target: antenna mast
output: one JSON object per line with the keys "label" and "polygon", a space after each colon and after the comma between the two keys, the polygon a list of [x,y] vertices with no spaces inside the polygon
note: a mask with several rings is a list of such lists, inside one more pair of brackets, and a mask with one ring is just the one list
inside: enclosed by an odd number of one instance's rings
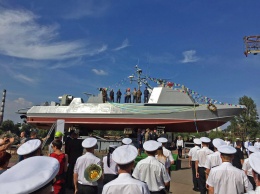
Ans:
{"label": "antenna mast", "polygon": [[6,95],[6,91],[4,88],[3,93],[3,95],[2,100],[0,114],[0,126],[2,124],[3,120],[4,113],[5,101]]}
{"label": "antenna mast", "polygon": [[132,81],[136,81],[138,85],[138,88],[139,90],[142,85],[142,83],[148,87],[148,88],[153,89],[152,86],[151,87],[147,81],[146,77],[141,77],[142,71],[143,70],[139,68],[137,64],[135,67],[136,69],[137,79],[133,79],[136,77],[133,75],[129,76],[128,78],[130,79],[130,83],[132,83]]}

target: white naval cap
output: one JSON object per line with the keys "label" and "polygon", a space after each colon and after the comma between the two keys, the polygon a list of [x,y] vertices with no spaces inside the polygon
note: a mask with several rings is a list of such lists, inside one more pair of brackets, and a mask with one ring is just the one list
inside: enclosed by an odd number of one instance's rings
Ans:
{"label": "white naval cap", "polygon": [[132,139],[128,138],[123,138],[122,141],[123,144],[128,145],[132,143]]}
{"label": "white naval cap", "polygon": [[199,138],[195,138],[193,141],[196,145],[200,145],[201,144],[201,140]]}
{"label": "white naval cap", "polygon": [[201,137],[200,139],[202,143],[210,143],[211,140],[209,138],[205,137]]}
{"label": "white naval cap", "polygon": [[97,143],[97,139],[92,137],[89,137],[85,139],[82,143],[82,147],[86,148],[90,148],[94,147]]}
{"label": "white naval cap", "polygon": [[59,171],[60,166],[58,160],[54,158],[45,156],[36,156],[23,160],[1,174],[0,179],[0,193],[27,193],[31,193],[45,186],[53,180]]}
{"label": "white naval cap", "polygon": [[260,152],[260,150],[254,146],[249,146],[247,149],[251,152],[253,153],[258,152]]}
{"label": "white naval cap", "polygon": [[235,154],[237,152],[235,148],[231,146],[225,145],[220,146],[218,147],[218,151],[223,154]]}
{"label": "white naval cap", "polygon": [[256,138],[256,140],[259,140],[259,138]]}
{"label": "white naval cap", "polygon": [[123,145],[115,149],[112,155],[112,160],[113,158],[114,162],[120,165],[128,164],[129,163],[133,161],[134,161],[138,154],[137,148],[131,145]]}
{"label": "white naval cap", "polygon": [[260,175],[260,164],[259,166],[260,160],[260,152],[258,152],[250,154],[249,159],[249,161],[250,165],[255,172],[259,175]]}
{"label": "white naval cap", "polygon": [[158,142],[163,143],[167,143],[168,141],[165,137],[161,137],[157,139]]}
{"label": "white naval cap", "polygon": [[226,145],[225,141],[219,138],[215,138],[212,142],[215,148],[216,147],[218,150],[218,146],[219,147],[223,145]]}
{"label": "white naval cap", "polygon": [[37,139],[33,139],[29,140],[21,145],[17,150],[17,154],[20,155],[26,155],[31,153],[38,149],[41,145],[41,140]]}
{"label": "white naval cap", "polygon": [[144,150],[148,151],[152,151],[150,152],[155,151],[161,146],[161,145],[162,144],[154,140],[149,140],[147,141],[143,144],[143,146]]}

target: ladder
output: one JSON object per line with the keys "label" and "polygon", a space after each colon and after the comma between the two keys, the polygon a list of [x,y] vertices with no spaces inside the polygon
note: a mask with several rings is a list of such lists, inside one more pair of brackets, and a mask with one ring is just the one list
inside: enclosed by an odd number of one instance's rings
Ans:
{"label": "ladder", "polygon": [[[56,122],[54,123],[53,124],[48,132],[47,137],[51,135],[52,132],[55,128],[57,124]],[[42,149],[43,149],[45,145],[48,140],[48,138],[46,138],[43,142],[41,148]]]}

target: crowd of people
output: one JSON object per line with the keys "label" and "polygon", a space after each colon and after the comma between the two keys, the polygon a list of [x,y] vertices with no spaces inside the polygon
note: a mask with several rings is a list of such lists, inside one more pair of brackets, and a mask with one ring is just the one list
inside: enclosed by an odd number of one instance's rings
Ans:
{"label": "crowd of people", "polygon": [[[144,103],[148,103],[150,93],[146,86],[145,89],[143,93],[142,92],[139,88],[138,91],[135,87],[132,93],[130,88],[127,88],[124,93],[124,103],[141,103],[141,98],[143,94],[144,96],[143,101]],[[107,101],[121,103],[122,92],[121,92],[119,88],[117,92],[115,93],[113,89],[111,89],[108,95],[108,91],[106,88],[102,88],[102,99],[103,103],[106,103]],[[116,102],[115,99],[115,94],[116,96]]]}
{"label": "crowd of people", "polygon": [[[14,142],[14,138],[8,138],[0,139],[0,193],[45,193],[64,194],[67,189],[71,189],[76,194],[98,194],[99,184],[103,185],[102,194],[125,193],[138,193],[142,194],[146,193],[165,194],[170,190],[170,185],[171,175],[170,166],[175,162],[172,156],[172,152],[166,148],[168,142],[167,135],[163,133],[159,136],[156,129],[152,130],[148,129],[144,130],[138,129],[138,133],[137,138],[138,142],[137,147],[132,145],[132,139],[128,138],[123,138],[121,146],[110,144],[107,155],[102,158],[96,156],[94,151],[97,147],[97,139],[93,137],[89,137],[84,140],[78,139],[78,131],[71,131],[63,144],[64,134],[58,131],[54,134],[54,139],[49,146],[47,156],[43,156],[42,149],[42,139],[38,139],[33,131],[28,139],[21,133],[20,144],[18,144],[17,154],[19,155],[19,161],[13,167],[7,168],[12,155],[6,151]],[[207,193],[211,194],[216,193],[259,193],[260,189],[260,159],[259,138],[252,146],[247,142],[242,143],[249,145],[246,148],[248,154],[245,160],[243,155],[241,142],[238,138],[234,147],[230,145],[230,141],[217,138],[212,141],[206,137],[202,137],[193,139],[194,147],[189,150],[189,163],[192,170],[193,190],[198,191],[202,194]],[[96,165],[103,169],[103,173],[98,175],[98,179],[92,180],[92,176],[85,170],[92,165]],[[141,160],[135,165],[135,160],[144,150],[148,157]],[[180,135],[176,142],[176,148],[182,147],[184,143]],[[211,143],[214,147],[214,151],[208,148]]]}
{"label": "crowd of people", "polygon": [[[192,171],[193,190],[201,193],[202,194],[212,194],[219,193],[217,194],[228,193],[235,193],[239,194],[246,193],[260,193],[260,186],[259,182],[260,178],[259,174],[260,166],[260,150],[257,142],[258,142],[259,138],[256,139],[256,143],[247,147],[246,149],[248,152],[247,159],[244,160],[244,154],[242,148],[242,143],[238,137],[236,141],[235,147],[232,146],[226,137],[224,142],[224,140],[217,138],[212,141],[206,137],[199,138],[201,139],[196,138],[193,140],[194,144],[194,147],[190,149],[188,154],[189,158],[189,165]],[[208,148],[211,143],[214,147],[214,151]],[[246,145],[249,142],[245,142]]]}

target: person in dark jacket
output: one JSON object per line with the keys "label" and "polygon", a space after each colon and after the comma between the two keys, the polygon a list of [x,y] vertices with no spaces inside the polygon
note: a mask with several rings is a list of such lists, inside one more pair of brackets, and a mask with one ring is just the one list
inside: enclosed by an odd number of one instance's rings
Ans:
{"label": "person in dark jacket", "polygon": [[65,152],[68,156],[68,162],[69,164],[67,172],[67,179],[66,184],[69,189],[73,189],[74,188],[73,183],[73,173],[74,167],[78,157],[82,156],[83,152],[82,141],[81,139],[78,139],[78,133],[74,131],[71,135],[72,139],[65,143],[67,144],[65,148]]}
{"label": "person in dark jacket", "polygon": [[110,94],[110,101],[113,102],[114,102],[114,93],[113,89],[111,89]]}
{"label": "person in dark jacket", "polygon": [[148,103],[149,93],[148,89],[146,88],[148,87],[145,87],[144,94],[144,103]]}
{"label": "person in dark jacket", "polygon": [[120,103],[122,94],[120,90],[119,88],[116,94],[117,96],[117,101],[115,102]]}

